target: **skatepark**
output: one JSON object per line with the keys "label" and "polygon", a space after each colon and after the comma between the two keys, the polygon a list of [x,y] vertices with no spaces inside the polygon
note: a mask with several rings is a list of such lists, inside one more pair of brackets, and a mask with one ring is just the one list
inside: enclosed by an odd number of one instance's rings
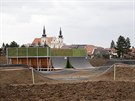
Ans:
{"label": "skatepark", "polygon": [[[68,80],[68,81],[71,80],[72,82],[82,80],[94,80],[94,78],[98,77],[105,74],[109,72],[114,72],[114,67],[125,66],[129,65],[129,67],[135,68],[135,61],[133,60],[109,60],[104,64],[102,66],[96,67],[92,66],[89,61],[88,57],[50,57],[51,62],[53,69],[49,69],[49,68],[45,71],[37,68],[33,68],[34,72],[34,74],[37,74],[44,77],[49,79],[61,81],[62,79],[62,82]],[[14,64],[2,65],[1,63],[0,67],[1,71],[3,69],[7,70],[5,69],[11,70],[23,68],[25,69],[29,69],[32,67],[25,64]],[[69,66],[71,67],[66,67]]]}
{"label": "skatepark", "polygon": [[[52,56],[30,56],[13,56],[9,56],[7,62],[8,60],[9,64],[0,64],[0,83],[1,95],[0,93],[1,100],[12,101],[23,99],[24,100],[34,100],[61,101],[89,101],[93,100],[98,101],[104,101],[106,100],[111,101],[115,100],[118,101],[123,100],[127,101],[131,101],[135,99],[134,87],[135,85],[135,60],[119,60],[117,59],[113,60],[108,60],[104,63],[98,67],[91,65],[90,60],[86,55],[79,55],[73,56],[73,54],[71,54],[60,56],[54,56],[54,52]],[[25,63],[23,64],[20,63]],[[34,67],[31,66],[33,65]]]}
{"label": "skatepark", "polygon": [[[116,76],[114,81],[114,63],[113,65],[111,64],[115,61],[108,61],[107,64],[100,67],[92,67],[90,64],[90,67],[86,69],[79,68],[73,69],[75,68],[66,69],[68,68],[58,69],[54,71],[40,71],[34,70],[34,85],[33,82],[32,75],[32,71],[30,68],[23,65],[1,65],[0,70],[0,75],[1,73],[0,80],[1,80],[0,84],[1,94],[0,93],[1,100],[5,100],[8,101],[10,100],[15,101],[16,99],[31,100],[36,100],[63,101],[78,101],[78,99],[84,101],[92,101],[96,99],[97,101],[106,100],[111,101],[115,100],[118,101],[122,100],[129,101],[134,101],[135,97],[134,89],[135,83],[135,67],[132,63],[132,65],[127,64],[123,64],[123,61],[120,63],[117,62],[117,64],[115,68],[116,70]],[[129,63],[132,62],[133,64],[133,61],[128,61]]]}
{"label": "skatepark", "polygon": [[15,68],[19,69],[19,67],[24,68],[29,68],[27,69],[33,68],[34,72],[44,77],[54,80],[73,80],[71,81],[78,80],[92,80],[96,77],[104,74],[108,72],[113,71],[115,72],[114,69],[118,65],[129,65],[133,67],[135,66],[135,60],[126,60],[114,59],[110,59],[100,66],[96,67],[91,65],[89,57],[87,55],[86,50],[74,49],[52,49],[48,47],[40,48],[36,47],[38,48],[10,48],[8,49],[6,55],[7,53],[6,59],[7,57],[7,63],[9,64],[3,65],[1,63],[0,68],[8,68],[12,69],[12,67]]}

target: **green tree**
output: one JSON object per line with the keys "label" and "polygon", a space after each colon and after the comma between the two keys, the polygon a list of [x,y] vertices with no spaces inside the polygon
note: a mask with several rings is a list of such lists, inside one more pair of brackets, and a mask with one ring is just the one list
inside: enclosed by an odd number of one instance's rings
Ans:
{"label": "green tree", "polygon": [[25,45],[21,45],[21,47],[25,47]]}
{"label": "green tree", "polygon": [[4,55],[6,54],[6,47],[5,43],[3,43],[1,49],[1,54]]}
{"label": "green tree", "polygon": [[3,43],[2,46],[2,48],[5,48],[5,43]]}
{"label": "green tree", "polygon": [[38,46],[41,46],[41,44],[42,43],[38,42]]}
{"label": "green tree", "polygon": [[10,45],[6,44],[6,48],[10,47],[8,46]]}
{"label": "green tree", "polygon": [[14,41],[12,42],[11,42],[9,47],[19,47],[19,45]]}
{"label": "green tree", "polygon": [[127,48],[126,46],[127,49],[126,52],[127,54],[130,50],[131,45],[129,37],[126,38],[126,42],[127,46],[126,44]]}
{"label": "green tree", "polygon": [[129,50],[131,46],[130,45],[130,39],[129,38],[125,39],[123,36],[119,36],[119,37],[116,43],[117,43],[116,47],[114,48],[118,51],[117,52],[119,59],[122,55],[123,58],[123,55],[127,53]]}
{"label": "green tree", "polygon": [[112,40],[110,48],[113,49],[111,48],[115,48],[115,42]]}

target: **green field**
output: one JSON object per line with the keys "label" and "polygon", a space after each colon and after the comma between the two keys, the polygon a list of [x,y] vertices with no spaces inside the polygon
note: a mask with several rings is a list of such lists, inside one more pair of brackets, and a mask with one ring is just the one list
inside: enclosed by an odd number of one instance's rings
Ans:
{"label": "green field", "polygon": [[53,49],[45,47],[37,47],[39,48],[35,47],[30,47],[28,48],[8,48],[8,50],[7,55],[10,56],[74,56],[75,57],[86,56],[87,54],[85,49]]}

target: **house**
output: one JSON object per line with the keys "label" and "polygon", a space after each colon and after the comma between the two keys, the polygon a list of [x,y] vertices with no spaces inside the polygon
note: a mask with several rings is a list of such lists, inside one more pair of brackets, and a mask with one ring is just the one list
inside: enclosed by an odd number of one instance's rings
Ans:
{"label": "house", "polygon": [[124,56],[127,57],[130,59],[135,59],[135,48],[133,48],[135,47],[131,48],[130,52],[128,52],[128,56]]}
{"label": "house", "polygon": [[107,48],[109,49],[105,49],[109,52],[110,56],[110,59],[114,58],[118,58],[117,50],[113,48]]}
{"label": "house", "polygon": [[93,45],[88,45],[86,46],[87,54],[92,58],[94,55],[93,54],[95,50],[97,47]]}
{"label": "house", "polygon": [[[135,59],[135,48],[131,48],[129,52],[128,53],[123,55],[123,58],[126,59]],[[111,49],[105,49],[109,51],[110,55],[110,59],[114,58],[118,58],[117,50],[113,48]]]}
{"label": "house", "polygon": [[86,49],[86,46],[88,45],[77,44],[74,44],[70,45],[65,45],[61,48],[66,49]]}
{"label": "house", "polygon": [[44,26],[43,31],[43,33],[41,38],[35,38],[32,43],[32,46],[43,46],[47,45],[51,48],[60,48],[64,45],[63,41],[63,37],[61,27],[60,29],[58,37],[47,37],[46,31]]}

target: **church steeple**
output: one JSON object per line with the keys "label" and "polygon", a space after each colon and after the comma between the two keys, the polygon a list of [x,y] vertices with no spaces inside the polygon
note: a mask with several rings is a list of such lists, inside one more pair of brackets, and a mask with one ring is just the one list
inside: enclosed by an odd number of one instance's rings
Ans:
{"label": "church steeple", "polygon": [[59,38],[63,38],[61,27],[60,26],[59,37]]}
{"label": "church steeple", "polygon": [[46,33],[45,26],[43,28],[43,32],[42,37],[46,37]]}

